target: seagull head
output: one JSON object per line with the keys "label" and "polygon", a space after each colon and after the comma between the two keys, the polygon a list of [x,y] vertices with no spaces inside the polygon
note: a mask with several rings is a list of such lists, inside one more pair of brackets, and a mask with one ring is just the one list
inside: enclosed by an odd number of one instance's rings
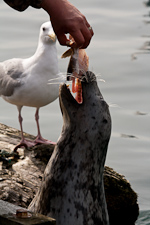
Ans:
{"label": "seagull head", "polygon": [[49,20],[48,22],[46,22],[41,25],[40,32],[40,42],[41,40],[44,44],[48,44],[52,43],[51,44],[56,42],[56,36],[54,32],[51,24]]}

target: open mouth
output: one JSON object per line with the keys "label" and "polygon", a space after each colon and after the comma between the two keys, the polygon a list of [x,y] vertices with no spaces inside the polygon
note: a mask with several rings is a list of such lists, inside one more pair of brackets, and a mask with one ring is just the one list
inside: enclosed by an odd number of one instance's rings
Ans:
{"label": "open mouth", "polygon": [[[87,70],[88,72],[89,62],[89,58],[86,53],[84,49],[80,49],[71,47],[71,48],[64,53],[63,54],[61,57],[61,58],[65,58],[71,56],[70,59],[67,71],[67,81],[72,81],[72,92],[75,96],[75,100],[80,104],[83,102],[82,91],[82,86],[81,82],[85,73],[86,74]],[[71,39],[69,40],[72,40],[72,36]]]}
{"label": "open mouth", "polygon": [[83,101],[82,94],[82,84],[80,79],[78,78],[73,77],[71,78],[72,82],[72,93],[75,94],[75,99],[80,105]]}
{"label": "open mouth", "polygon": [[83,103],[83,91],[82,82],[82,78],[75,77],[71,75],[69,79],[70,79],[69,84],[67,81],[67,83],[65,82],[60,85],[60,92],[61,96],[65,96],[61,98],[65,99],[64,98],[68,100],[71,104],[79,104],[79,105]]}

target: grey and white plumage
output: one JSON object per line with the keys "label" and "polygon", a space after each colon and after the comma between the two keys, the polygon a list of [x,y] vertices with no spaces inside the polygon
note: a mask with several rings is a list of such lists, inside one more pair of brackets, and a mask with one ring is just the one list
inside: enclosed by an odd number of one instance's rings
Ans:
{"label": "grey and white plumage", "polygon": [[19,120],[21,128],[22,134],[22,139],[21,143],[28,145],[23,136],[21,110],[23,106],[28,106],[37,108],[35,118],[37,123],[38,133],[35,143],[40,142],[40,143],[45,142],[47,143],[47,141],[41,137],[38,121],[39,116],[38,115],[39,108],[44,106],[52,102],[58,97],[59,93],[59,84],[48,85],[48,80],[61,76],[59,72],[58,63],[56,44],[56,37],[53,30],[50,22],[47,22],[41,25],[38,46],[34,55],[29,58],[24,59],[18,58],[14,58],[0,63],[0,95],[3,99],[12,104],[16,105],[19,111]]}

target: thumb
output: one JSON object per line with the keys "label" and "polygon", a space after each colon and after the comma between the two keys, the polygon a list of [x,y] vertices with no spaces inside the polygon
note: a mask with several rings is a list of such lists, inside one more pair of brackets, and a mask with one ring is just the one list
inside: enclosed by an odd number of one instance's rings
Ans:
{"label": "thumb", "polygon": [[60,45],[66,45],[64,46],[68,45],[69,46],[70,41],[66,36],[65,34],[56,34],[57,36],[58,42],[59,40]]}

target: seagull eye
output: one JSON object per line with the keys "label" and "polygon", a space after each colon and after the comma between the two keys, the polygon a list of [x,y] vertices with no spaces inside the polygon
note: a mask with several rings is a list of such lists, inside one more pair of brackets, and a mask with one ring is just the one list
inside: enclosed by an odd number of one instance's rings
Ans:
{"label": "seagull eye", "polygon": [[47,28],[43,27],[43,31],[47,30],[45,29]]}

